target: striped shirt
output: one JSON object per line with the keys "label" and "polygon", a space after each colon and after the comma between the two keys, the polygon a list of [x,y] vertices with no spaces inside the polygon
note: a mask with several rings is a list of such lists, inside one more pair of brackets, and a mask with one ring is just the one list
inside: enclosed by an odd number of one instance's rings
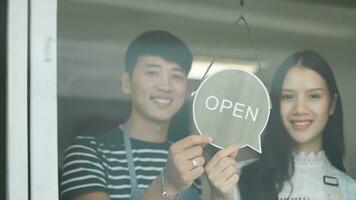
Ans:
{"label": "striped shirt", "polygon": [[[122,131],[111,131],[113,132],[104,134],[98,137],[84,136],[79,136],[74,140],[74,144],[68,147],[65,152],[64,162],[61,170],[60,185],[60,200],[68,200],[73,197],[84,193],[101,191],[109,194],[111,200],[126,200],[130,199],[131,185]],[[138,188],[144,189],[148,187],[151,183],[160,173],[165,165],[168,153],[169,146],[169,142],[161,143],[152,143],[134,139],[131,139],[133,161],[134,163]],[[201,195],[201,180],[197,179],[192,185]]]}

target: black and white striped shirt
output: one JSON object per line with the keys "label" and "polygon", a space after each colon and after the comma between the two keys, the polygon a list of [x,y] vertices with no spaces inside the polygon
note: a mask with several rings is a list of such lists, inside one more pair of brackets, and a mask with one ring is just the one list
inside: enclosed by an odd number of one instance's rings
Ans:
{"label": "black and white striped shirt", "polygon": [[[98,137],[84,136],[80,136],[75,139],[74,144],[66,149],[64,161],[61,172],[60,193],[61,200],[68,200],[73,197],[84,193],[101,191],[109,194],[111,200],[126,200],[130,199],[131,185],[127,162],[126,154],[124,145],[122,132],[114,131],[113,132],[104,134]],[[151,183],[159,174],[165,165],[169,147],[169,143],[153,143],[132,139],[131,138],[132,152],[138,187],[144,189],[148,187]],[[199,178],[194,182],[193,187],[201,193],[201,182]]]}

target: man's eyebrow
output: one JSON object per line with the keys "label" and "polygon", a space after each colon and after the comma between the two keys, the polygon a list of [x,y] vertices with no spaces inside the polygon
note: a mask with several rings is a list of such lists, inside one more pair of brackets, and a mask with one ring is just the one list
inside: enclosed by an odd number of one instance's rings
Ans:
{"label": "man's eyebrow", "polygon": [[177,71],[182,73],[186,73],[185,72],[182,68],[178,67],[174,67],[173,70],[173,71]]}
{"label": "man's eyebrow", "polygon": [[153,64],[147,63],[149,64],[145,64],[145,67],[154,68],[159,68],[163,67],[159,64]]}
{"label": "man's eyebrow", "polygon": [[[158,64],[151,63],[153,64],[149,63],[144,65],[146,66],[144,67],[153,68],[162,68],[162,65]],[[181,67],[174,67],[173,70],[174,71],[182,73],[186,73],[185,72]]]}

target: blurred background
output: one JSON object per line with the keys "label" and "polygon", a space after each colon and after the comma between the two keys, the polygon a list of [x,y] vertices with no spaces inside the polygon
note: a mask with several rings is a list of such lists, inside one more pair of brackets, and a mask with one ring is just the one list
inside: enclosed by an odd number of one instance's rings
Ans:
{"label": "blurred background", "polygon": [[[239,0],[116,0],[59,0],[58,5],[58,112],[59,166],[65,149],[71,142],[72,137],[79,134],[96,134],[109,130],[119,122],[127,118],[130,106],[127,99],[120,90],[120,74],[123,69],[124,54],[129,42],[144,31],[158,29],[167,30],[184,40],[190,48],[194,56],[194,69],[196,73],[190,76],[189,85],[191,91],[197,89],[200,77],[230,30],[232,34],[220,54],[221,63],[229,66],[234,65],[247,68],[252,71],[257,70],[256,62],[246,29],[242,24],[232,29],[230,29],[241,13]],[[354,64],[356,55],[356,2],[351,0],[245,0],[244,13],[252,32],[252,36],[263,71],[262,78],[268,87],[275,70],[285,57],[298,49],[313,49],[320,53],[330,64],[335,74],[343,102],[346,151],[344,162],[350,175],[356,178],[356,141],[355,124],[356,108],[354,104],[356,97],[356,69]],[[175,139],[185,136],[177,134],[194,132],[194,125],[191,112],[192,98],[187,96],[187,102],[173,121],[172,128],[174,134],[170,136]],[[244,159],[254,155],[252,150],[244,148],[239,158]]]}

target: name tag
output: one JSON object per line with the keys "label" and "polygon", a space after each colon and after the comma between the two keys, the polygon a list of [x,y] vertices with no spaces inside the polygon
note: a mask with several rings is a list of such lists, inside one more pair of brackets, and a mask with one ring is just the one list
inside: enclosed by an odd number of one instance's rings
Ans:
{"label": "name tag", "polygon": [[323,180],[324,184],[333,186],[337,186],[339,185],[338,183],[338,179],[334,177],[330,176],[323,176]]}

